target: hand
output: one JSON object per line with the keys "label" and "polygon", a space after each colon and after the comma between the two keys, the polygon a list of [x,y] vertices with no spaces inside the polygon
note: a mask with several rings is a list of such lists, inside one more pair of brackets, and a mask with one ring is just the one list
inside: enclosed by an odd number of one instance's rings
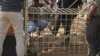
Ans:
{"label": "hand", "polygon": [[87,18],[86,23],[89,24],[91,23],[92,19],[91,20],[92,17],[88,15],[87,14]]}

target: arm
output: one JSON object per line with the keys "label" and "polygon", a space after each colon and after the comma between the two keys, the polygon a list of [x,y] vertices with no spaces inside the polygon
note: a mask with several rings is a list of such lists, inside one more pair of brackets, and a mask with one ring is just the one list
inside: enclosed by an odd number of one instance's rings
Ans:
{"label": "arm", "polygon": [[87,16],[87,21],[90,21],[92,17],[93,16],[94,16],[97,10],[97,6],[96,3],[93,3],[90,8],[89,14]]}
{"label": "arm", "polygon": [[44,0],[46,4],[50,4],[49,0]]}

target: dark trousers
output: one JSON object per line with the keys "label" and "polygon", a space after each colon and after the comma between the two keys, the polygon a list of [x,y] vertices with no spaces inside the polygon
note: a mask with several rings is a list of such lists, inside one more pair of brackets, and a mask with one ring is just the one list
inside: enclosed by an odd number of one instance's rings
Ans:
{"label": "dark trousers", "polygon": [[89,52],[89,56],[96,56],[100,51],[100,16],[94,16],[91,21],[91,22],[86,25],[86,39],[88,44]]}
{"label": "dark trousers", "polygon": [[56,20],[52,33],[56,36],[60,27],[61,22],[64,27],[64,35],[66,35],[70,34],[70,29],[73,18],[77,15],[66,15],[68,16],[64,15],[59,15],[57,19]]}
{"label": "dark trousers", "polygon": [[16,51],[16,40],[14,35],[7,35],[5,41],[4,40],[3,51],[2,56],[17,56]]}

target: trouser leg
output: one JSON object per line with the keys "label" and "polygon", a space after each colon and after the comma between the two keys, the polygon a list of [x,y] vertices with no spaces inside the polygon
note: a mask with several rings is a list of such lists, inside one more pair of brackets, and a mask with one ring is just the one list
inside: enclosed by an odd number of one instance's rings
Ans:
{"label": "trouser leg", "polygon": [[90,49],[88,51],[88,56],[96,56],[98,53],[96,50]]}
{"label": "trouser leg", "polygon": [[56,20],[54,27],[52,31],[52,34],[56,36],[60,27],[61,22],[61,18],[59,16]]}
{"label": "trouser leg", "polygon": [[65,30],[64,34],[66,35],[70,34],[71,25],[74,18],[75,17],[77,16],[75,15],[67,15],[66,18],[63,19],[64,30]]}
{"label": "trouser leg", "polygon": [[25,52],[24,38],[23,35],[23,18],[21,14],[21,13],[16,12],[12,12],[11,15],[13,16],[10,17],[10,21],[13,27],[15,35],[16,41],[16,48],[17,56],[24,56]]}
{"label": "trouser leg", "polygon": [[70,34],[71,23],[71,19],[67,19],[69,20],[65,19],[68,21],[64,22],[63,20],[64,30],[64,35],[66,35]]}
{"label": "trouser leg", "polygon": [[92,20],[90,24],[87,24],[86,31],[86,37],[87,43],[89,50],[88,56],[96,56],[97,55],[99,51],[98,50],[98,42],[97,37],[98,39],[98,35],[97,32],[98,34],[98,29],[97,24],[98,26],[97,19],[96,18]]}
{"label": "trouser leg", "polygon": [[2,56],[3,47],[3,43],[5,39],[7,31],[8,26],[8,22],[6,18],[2,18],[4,17],[3,13],[2,15],[0,11],[0,56]]}

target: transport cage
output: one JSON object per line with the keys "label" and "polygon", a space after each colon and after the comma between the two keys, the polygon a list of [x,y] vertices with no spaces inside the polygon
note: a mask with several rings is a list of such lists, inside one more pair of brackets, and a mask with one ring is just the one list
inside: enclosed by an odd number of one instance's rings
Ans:
{"label": "transport cage", "polygon": [[[28,7],[24,7],[26,8],[25,15],[26,18],[25,19],[26,29],[25,27],[26,31],[25,30],[26,34],[26,40],[27,56],[87,56],[87,49],[85,40],[85,36],[84,32],[86,19],[86,14],[85,12],[79,13],[79,9],[73,8],[56,8],[58,7],[51,8],[45,5],[46,6],[40,7],[32,7],[34,6]],[[59,15],[75,15],[77,14],[77,16],[76,17],[72,16],[70,17],[70,21],[71,19],[72,21],[71,25],[63,25],[61,22],[60,27],[56,36],[52,33],[53,31],[53,29],[57,22],[56,22],[59,17]],[[72,26],[69,28],[71,29],[67,31],[71,33],[67,35],[63,35],[66,34],[63,32],[65,32],[64,28],[66,28],[63,26]],[[67,16],[66,16],[64,20],[63,18],[64,21],[68,21]],[[69,40],[65,40],[68,38],[69,36]],[[73,17],[73,21],[72,19]],[[31,24],[30,22],[31,20]]]}

